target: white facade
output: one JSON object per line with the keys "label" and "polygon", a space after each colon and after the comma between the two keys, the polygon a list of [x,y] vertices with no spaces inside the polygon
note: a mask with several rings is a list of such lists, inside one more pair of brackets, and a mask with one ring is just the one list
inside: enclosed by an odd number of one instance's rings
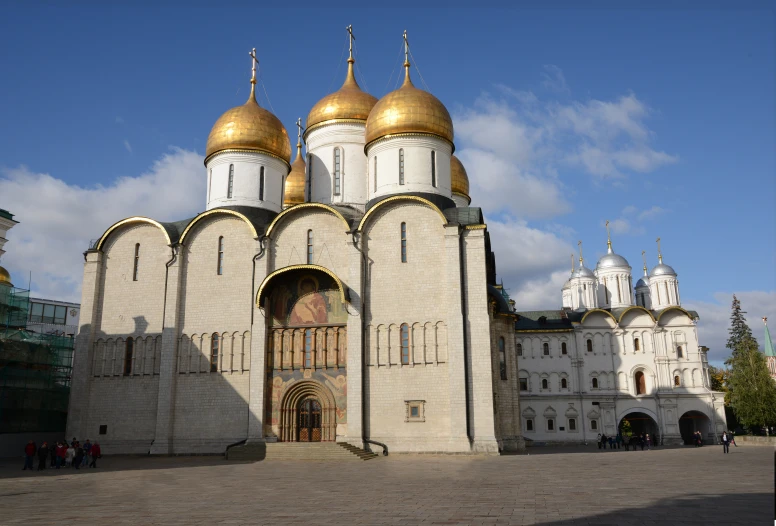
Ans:
{"label": "white facade", "polygon": [[206,209],[229,206],[247,206],[261,208],[277,212],[282,211],[284,180],[289,171],[289,165],[276,157],[258,152],[244,152],[224,151],[209,158],[206,166],[208,179],[206,203]]}
{"label": "white facade", "polygon": [[[356,122],[335,122],[317,127],[309,132],[306,137],[307,155],[308,183],[305,193],[306,200],[320,203],[355,206],[362,210],[367,200],[367,159],[364,153],[364,124]],[[312,196],[308,195],[312,187]]]}

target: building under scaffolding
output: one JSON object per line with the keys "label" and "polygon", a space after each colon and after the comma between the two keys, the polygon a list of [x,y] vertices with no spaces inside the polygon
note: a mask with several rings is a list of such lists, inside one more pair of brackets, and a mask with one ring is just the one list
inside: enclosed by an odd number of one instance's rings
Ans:
{"label": "building under scaffolding", "polygon": [[50,432],[59,435],[64,433],[66,424],[74,347],[73,337],[59,334],[42,334],[27,330],[30,305],[29,291],[8,286],[0,286],[0,434]]}

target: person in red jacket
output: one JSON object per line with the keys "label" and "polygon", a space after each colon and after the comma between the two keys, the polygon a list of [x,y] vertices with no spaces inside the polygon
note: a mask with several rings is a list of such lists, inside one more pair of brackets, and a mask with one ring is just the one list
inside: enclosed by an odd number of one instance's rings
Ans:
{"label": "person in red jacket", "polygon": [[29,469],[32,470],[33,468],[33,459],[36,452],[36,448],[34,443],[31,439],[25,447],[25,462],[23,470]]}
{"label": "person in red jacket", "polygon": [[66,463],[66,455],[67,449],[66,445],[62,442],[58,442],[56,449],[56,469],[60,469],[60,467]]}
{"label": "person in red jacket", "polygon": [[96,460],[101,457],[101,450],[98,442],[95,442],[92,446],[90,450],[90,454],[92,458],[92,461],[89,466],[96,469]]}

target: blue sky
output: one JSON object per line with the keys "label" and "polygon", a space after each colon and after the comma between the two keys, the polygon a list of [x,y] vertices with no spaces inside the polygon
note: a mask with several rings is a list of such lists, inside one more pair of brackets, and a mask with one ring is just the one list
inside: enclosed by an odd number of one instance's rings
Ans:
{"label": "blue sky", "polygon": [[[454,114],[457,150],[472,178],[473,206],[483,206],[492,232],[501,277],[523,308],[557,308],[570,254],[583,239],[588,267],[605,251],[605,219],[613,221],[613,245],[641,275],[641,251],[646,249],[650,266],[656,263],[655,237],[661,236],[665,261],[678,269],[683,303],[700,311],[713,347],[719,348],[732,293],[741,295],[756,334],[761,334],[760,315],[776,315],[776,140],[774,11],[765,3],[744,3],[746,9],[443,9],[256,9],[228,2],[217,8],[103,8],[82,4],[68,8],[5,6],[0,24],[2,118],[0,122],[0,204],[22,222],[10,233],[3,262],[18,282],[33,272],[33,292],[78,300],[83,241],[97,237],[111,222],[126,215],[147,214],[162,220],[183,218],[204,208],[204,172],[200,160],[211,125],[224,110],[244,102],[249,91],[250,48],[256,47],[272,109],[294,136],[294,121],[343,80],[347,23],[355,26],[359,79],[377,98],[394,88],[402,31],[407,28],[414,57],[425,84]],[[415,71],[415,85],[424,85]]]}

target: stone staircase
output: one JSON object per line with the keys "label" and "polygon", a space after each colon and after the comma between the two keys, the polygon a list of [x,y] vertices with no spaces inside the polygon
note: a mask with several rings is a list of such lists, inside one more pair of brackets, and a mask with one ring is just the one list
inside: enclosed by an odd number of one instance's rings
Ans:
{"label": "stone staircase", "polygon": [[227,460],[247,461],[276,460],[338,461],[348,461],[369,460],[379,456],[375,453],[370,453],[349,444],[329,442],[308,443],[296,442],[272,442],[268,443],[247,443],[231,447],[227,450],[226,455]]}

